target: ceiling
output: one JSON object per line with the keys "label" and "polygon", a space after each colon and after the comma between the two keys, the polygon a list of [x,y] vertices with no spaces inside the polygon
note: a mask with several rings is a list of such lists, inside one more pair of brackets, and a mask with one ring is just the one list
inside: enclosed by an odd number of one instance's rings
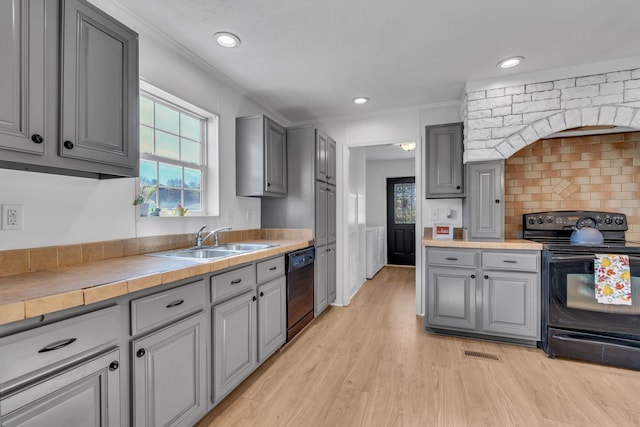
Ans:
{"label": "ceiling", "polygon": [[[117,0],[123,5],[235,82],[254,98],[267,105],[295,124],[349,116],[358,116],[460,100],[463,95],[465,82],[494,78],[506,75],[640,56],[640,0],[405,0],[398,2],[377,0]],[[243,41],[237,49],[220,48],[210,36],[219,31],[231,31]],[[513,55],[525,56],[525,63],[507,72],[496,67],[497,61]],[[357,96],[367,96],[372,100],[366,105],[355,105],[350,101]]]}

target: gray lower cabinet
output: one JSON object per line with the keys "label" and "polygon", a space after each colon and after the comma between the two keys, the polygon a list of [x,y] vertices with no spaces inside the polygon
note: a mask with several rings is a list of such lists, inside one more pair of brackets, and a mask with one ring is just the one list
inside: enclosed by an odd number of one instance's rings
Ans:
{"label": "gray lower cabinet", "polygon": [[492,161],[488,162],[467,163],[468,196],[463,200],[463,218],[465,218],[465,227],[468,227],[469,240],[504,240],[504,161]]}
{"label": "gray lower cabinet", "polygon": [[286,339],[286,278],[283,276],[259,286],[258,287],[258,364],[262,363],[285,343]]}
{"label": "gray lower cabinet", "polygon": [[132,342],[132,360],[133,426],[191,426],[207,413],[206,347],[205,343],[206,319],[202,311],[192,316]]}
{"label": "gray lower cabinet", "polygon": [[531,345],[540,339],[540,251],[510,251],[492,250],[427,248],[427,279],[425,329],[445,330],[497,337]]}
{"label": "gray lower cabinet", "polygon": [[256,332],[256,302],[257,298],[254,289],[213,307],[213,391],[214,403],[218,403],[250,374],[251,374],[257,365],[256,360],[257,341]]}
{"label": "gray lower cabinet", "polygon": [[336,243],[331,243],[328,248],[329,249],[327,261],[327,281],[328,303],[330,304],[335,301],[336,297]]}
{"label": "gray lower cabinet", "polygon": [[316,317],[324,311],[329,304],[328,297],[329,286],[328,281],[328,273],[329,275],[328,267],[329,251],[327,246],[320,247],[316,247],[316,256],[314,268],[315,270],[314,306],[314,317]]}
{"label": "gray lower cabinet", "polygon": [[443,125],[427,126],[425,130],[426,152],[426,198],[459,198],[465,196],[463,158],[463,123],[453,123]]}

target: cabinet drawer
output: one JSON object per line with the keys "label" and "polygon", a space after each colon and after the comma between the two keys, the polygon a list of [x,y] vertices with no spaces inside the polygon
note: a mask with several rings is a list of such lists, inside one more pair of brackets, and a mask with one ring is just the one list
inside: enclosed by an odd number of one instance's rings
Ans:
{"label": "cabinet drawer", "polygon": [[264,283],[281,276],[285,274],[284,265],[284,256],[260,262],[258,262],[256,266],[257,272],[257,283]]}
{"label": "cabinet drawer", "polygon": [[255,267],[253,264],[218,275],[211,278],[211,286],[212,302],[217,302],[228,297],[236,295],[249,290],[254,287],[256,283]]}
{"label": "cabinet drawer", "polygon": [[498,252],[483,252],[482,259],[482,264],[483,268],[523,271],[540,271],[540,258],[538,253],[520,253]]}
{"label": "cabinet drawer", "polygon": [[206,299],[204,281],[202,280],[194,283],[176,288],[131,301],[131,331],[132,335],[157,327],[167,323],[172,320],[193,312],[203,305]]}
{"label": "cabinet drawer", "polygon": [[0,352],[2,359],[0,366],[0,392],[29,380],[45,374],[53,370],[86,356],[97,352],[108,345],[117,343],[120,335],[120,306],[113,306],[105,309],[82,315],[9,336],[0,339]]}
{"label": "cabinet drawer", "polygon": [[460,266],[475,267],[477,264],[478,255],[479,253],[475,251],[434,250],[430,249],[427,254],[427,262],[430,266],[432,264],[443,265]]}

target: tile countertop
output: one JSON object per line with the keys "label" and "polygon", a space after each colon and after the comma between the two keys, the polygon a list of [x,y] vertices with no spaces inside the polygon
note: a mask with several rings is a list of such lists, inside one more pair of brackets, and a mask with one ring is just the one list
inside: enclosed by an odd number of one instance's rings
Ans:
{"label": "tile countertop", "polygon": [[435,239],[428,237],[423,237],[422,242],[423,246],[433,247],[456,248],[484,249],[515,250],[542,250],[544,246],[540,243],[521,239],[507,239],[503,241],[468,241],[460,239],[447,240]]}
{"label": "tile countertop", "polygon": [[307,240],[260,240],[241,242],[246,243],[272,244],[277,246],[261,250],[210,261],[206,261],[139,255],[93,262],[69,267],[59,267],[51,270],[0,276],[0,325],[78,306],[91,304],[148,288],[266,258],[307,247],[313,244]]}

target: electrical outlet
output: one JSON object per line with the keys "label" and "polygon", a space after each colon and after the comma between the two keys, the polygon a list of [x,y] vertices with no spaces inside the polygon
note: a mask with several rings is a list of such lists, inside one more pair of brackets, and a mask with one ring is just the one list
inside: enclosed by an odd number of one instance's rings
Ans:
{"label": "electrical outlet", "polygon": [[2,221],[1,225],[3,230],[22,230],[22,205],[13,205],[3,204],[2,207]]}

